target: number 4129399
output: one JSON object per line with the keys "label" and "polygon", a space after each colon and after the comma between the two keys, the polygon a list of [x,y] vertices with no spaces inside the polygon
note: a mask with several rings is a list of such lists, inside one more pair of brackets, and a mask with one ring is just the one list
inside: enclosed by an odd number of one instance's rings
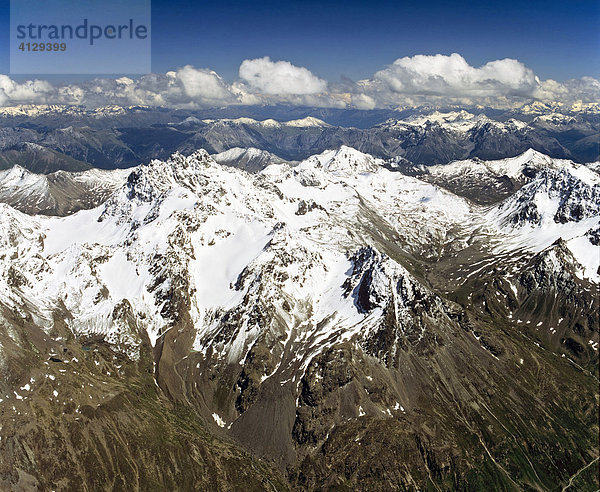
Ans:
{"label": "number 4129399", "polygon": [[66,43],[29,43],[20,43],[18,50],[25,52],[51,52],[66,51],[67,47]]}

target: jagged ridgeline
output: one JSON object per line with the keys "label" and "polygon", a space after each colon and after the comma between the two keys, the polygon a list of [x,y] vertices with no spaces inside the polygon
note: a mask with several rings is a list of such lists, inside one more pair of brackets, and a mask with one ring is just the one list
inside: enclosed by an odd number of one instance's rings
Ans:
{"label": "jagged ridgeline", "polygon": [[598,490],[598,404],[600,180],[596,164],[583,165],[528,151],[513,158],[491,161],[473,159],[432,167],[411,166],[400,159],[384,160],[345,146],[293,163],[260,149],[235,148],[211,157],[204,149],[124,171],[60,173],[42,176],[14,167],[0,177],[0,427],[0,489],[17,490],[515,490]]}
{"label": "jagged ridgeline", "polygon": [[[581,163],[599,160],[600,116],[597,104],[589,104],[576,111],[541,105],[505,111],[477,107],[469,110],[432,111],[421,108],[399,111],[388,110],[352,111],[319,108],[253,107],[190,111],[135,107],[107,107],[90,110],[75,106],[23,106],[0,109],[0,169],[7,169],[16,164],[36,173],[51,173],[58,170],[83,171],[91,166],[103,169],[128,168],[157,158],[164,160],[177,151],[187,155],[202,147],[212,154],[234,151],[223,156],[224,161],[232,160],[239,149],[256,148],[287,160],[298,161],[326,150],[346,145],[381,158],[399,158],[415,165],[445,164],[458,159],[498,159],[517,156],[531,148],[554,158],[565,158]],[[266,162],[251,153],[245,159],[237,159],[238,165],[250,171],[264,168]],[[234,117],[241,114],[255,117]]]}

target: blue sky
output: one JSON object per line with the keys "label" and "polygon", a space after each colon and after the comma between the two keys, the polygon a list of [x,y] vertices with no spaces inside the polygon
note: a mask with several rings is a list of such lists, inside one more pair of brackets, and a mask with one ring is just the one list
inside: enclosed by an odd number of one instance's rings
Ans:
{"label": "blue sky", "polygon": [[[154,0],[152,16],[152,67],[154,72],[163,72],[189,64],[213,69],[229,81],[236,79],[240,63],[245,59],[269,56],[274,60],[287,60],[298,66],[305,66],[321,78],[337,82],[343,75],[354,80],[368,77],[400,57],[418,54],[459,53],[474,67],[492,60],[508,57],[518,59],[544,79],[551,78],[559,81],[586,76],[600,77],[600,5],[599,1],[537,1],[523,2],[445,1],[413,2],[391,1],[305,1],[285,2],[269,0],[257,3],[237,1],[207,2]],[[8,44],[8,0],[0,0],[0,73],[9,73]]]}

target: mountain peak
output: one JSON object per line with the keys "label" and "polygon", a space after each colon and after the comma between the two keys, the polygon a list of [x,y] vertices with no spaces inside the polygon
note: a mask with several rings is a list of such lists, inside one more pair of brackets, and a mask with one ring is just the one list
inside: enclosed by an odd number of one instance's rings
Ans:
{"label": "mountain peak", "polygon": [[272,164],[283,164],[287,162],[271,152],[253,147],[242,148],[240,147],[235,147],[211,156],[217,163],[224,165],[243,169],[249,172],[257,172],[262,170]]}
{"label": "mountain peak", "polygon": [[[545,167],[538,172],[533,180],[504,202],[497,208],[504,226],[520,228],[525,226],[534,227],[544,226],[547,231],[561,229],[561,225],[571,223],[585,223],[597,220],[598,210],[600,210],[600,179],[591,171],[582,167],[573,169],[566,167],[555,168]],[[564,234],[574,234],[567,230]]]}
{"label": "mountain peak", "polygon": [[383,164],[383,160],[375,158],[372,156],[359,151],[351,147],[343,145],[338,149],[324,152],[316,157],[325,170],[332,173],[351,174],[359,174],[376,172]]}
{"label": "mountain peak", "polygon": [[530,148],[524,152],[519,156],[516,157],[517,159],[531,161],[538,161],[542,160],[547,163],[550,159],[548,156],[532,148]]}
{"label": "mountain peak", "polygon": [[311,116],[307,116],[307,117],[299,119],[293,120],[288,121],[284,123],[286,126],[295,127],[328,127],[332,126],[322,120]]}
{"label": "mountain peak", "polygon": [[139,166],[129,175],[127,183],[129,197],[136,197],[146,201],[152,200],[156,195],[164,192],[174,187],[182,186],[192,190],[198,187],[198,178],[202,170],[213,165],[217,165],[206,150],[200,149],[186,157],[181,152],[175,152],[165,161],[154,160],[147,166]]}

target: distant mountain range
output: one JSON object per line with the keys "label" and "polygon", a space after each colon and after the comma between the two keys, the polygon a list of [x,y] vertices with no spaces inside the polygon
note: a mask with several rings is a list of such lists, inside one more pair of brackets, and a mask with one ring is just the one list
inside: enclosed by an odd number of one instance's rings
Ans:
{"label": "distant mountain range", "polygon": [[[314,108],[241,108],[222,110],[189,111],[145,108],[102,108],[90,111],[77,107],[30,106],[0,109],[0,168],[7,169],[16,164],[35,172],[48,173],[59,170],[80,171],[93,167],[108,169],[132,167],[155,158],[164,159],[176,151],[188,155],[200,147],[214,154],[237,148],[257,148],[288,160],[298,161],[317,153],[347,145],[377,157],[402,159],[414,165],[437,165],[461,159],[498,159],[517,156],[530,148],[552,157],[588,163],[600,158],[600,113],[593,104],[575,111],[559,112],[560,107],[538,104],[504,112],[482,108],[467,110],[438,111],[416,110],[344,112]],[[247,116],[228,117],[235,111]]]}

